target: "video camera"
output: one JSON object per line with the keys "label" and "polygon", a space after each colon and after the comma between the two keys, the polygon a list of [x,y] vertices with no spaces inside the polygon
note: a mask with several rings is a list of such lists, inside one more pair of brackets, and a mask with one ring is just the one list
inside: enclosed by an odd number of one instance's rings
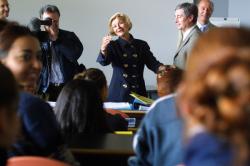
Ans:
{"label": "video camera", "polygon": [[52,24],[52,20],[51,18],[47,18],[43,20],[38,19],[40,18],[34,17],[30,20],[30,21],[28,25],[28,27],[34,34],[39,40],[40,41],[47,41],[48,39],[48,33],[46,31],[42,31],[41,29],[41,25],[51,26]]}
{"label": "video camera", "polygon": [[41,24],[42,25],[44,25],[48,26],[52,25],[52,20],[51,18],[47,18],[43,20],[38,19],[40,18],[34,17],[33,17],[28,25],[28,27],[31,31],[36,32],[40,31]]}
{"label": "video camera", "polygon": [[40,20],[40,25],[45,25],[49,26],[52,25],[52,19],[51,18],[47,18],[44,20]]}

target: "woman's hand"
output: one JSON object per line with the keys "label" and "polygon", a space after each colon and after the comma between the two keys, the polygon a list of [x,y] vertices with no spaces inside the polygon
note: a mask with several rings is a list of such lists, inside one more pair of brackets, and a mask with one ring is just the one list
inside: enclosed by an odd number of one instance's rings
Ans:
{"label": "woman's hand", "polygon": [[111,40],[112,40],[112,36],[110,35],[106,35],[108,36],[103,37],[101,47],[101,53],[104,55],[106,55],[107,51],[107,47]]}

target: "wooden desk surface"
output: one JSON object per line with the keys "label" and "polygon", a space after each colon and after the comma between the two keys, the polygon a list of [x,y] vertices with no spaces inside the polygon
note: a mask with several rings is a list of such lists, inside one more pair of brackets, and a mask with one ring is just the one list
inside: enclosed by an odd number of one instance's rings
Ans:
{"label": "wooden desk surface", "polygon": [[132,110],[120,110],[121,112],[126,113],[130,118],[134,118],[133,117],[138,119],[139,120],[140,120],[145,116],[146,112],[146,111]]}
{"label": "wooden desk surface", "polygon": [[100,135],[82,136],[72,139],[71,143],[69,143],[69,147],[73,154],[83,154],[110,155],[126,155],[130,156],[134,154],[132,146],[133,136],[134,135],[127,135],[107,134],[103,134],[105,135]]}

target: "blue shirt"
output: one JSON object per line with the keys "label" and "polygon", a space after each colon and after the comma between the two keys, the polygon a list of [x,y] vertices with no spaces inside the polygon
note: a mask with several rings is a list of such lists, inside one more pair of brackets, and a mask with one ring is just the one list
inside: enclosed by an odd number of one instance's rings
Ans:
{"label": "blue shirt", "polygon": [[49,69],[51,69],[50,74],[50,83],[64,83],[64,79],[61,68],[60,67],[60,62],[57,54],[56,53],[54,46],[52,41],[50,42],[51,52],[51,65],[50,63],[51,68]]}
{"label": "blue shirt", "polygon": [[203,132],[194,136],[190,141],[186,148],[185,153],[186,151],[185,158],[185,165],[188,166],[228,166],[232,165],[233,161],[233,153],[232,149],[229,144],[225,141],[219,138],[214,135],[210,134],[207,132]]}
{"label": "blue shirt", "polygon": [[144,117],[140,127],[137,132],[134,139],[134,149],[136,156],[129,158],[129,166],[141,166],[139,165],[148,166],[174,166],[183,163],[183,158],[182,133],[182,122],[178,115],[176,110],[175,99],[175,95],[171,95],[160,98],[151,106],[149,113]]}

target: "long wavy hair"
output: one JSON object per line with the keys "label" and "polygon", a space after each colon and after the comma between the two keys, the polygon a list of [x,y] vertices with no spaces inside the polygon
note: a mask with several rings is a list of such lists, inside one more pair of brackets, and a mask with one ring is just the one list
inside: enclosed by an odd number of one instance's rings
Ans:
{"label": "long wavy hair", "polygon": [[193,49],[187,64],[187,69],[184,75],[184,79],[182,83],[184,87],[180,92],[179,103],[184,102],[189,105],[190,111],[189,113],[191,117],[195,119],[209,131],[231,143],[235,147],[238,152],[235,157],[235,161],[236,165],[246,165],[245,163],[249,162],[250,138],[250,56],[250,31],[246,29],[228,28],[219,28],[208,32],[200,37]]}

